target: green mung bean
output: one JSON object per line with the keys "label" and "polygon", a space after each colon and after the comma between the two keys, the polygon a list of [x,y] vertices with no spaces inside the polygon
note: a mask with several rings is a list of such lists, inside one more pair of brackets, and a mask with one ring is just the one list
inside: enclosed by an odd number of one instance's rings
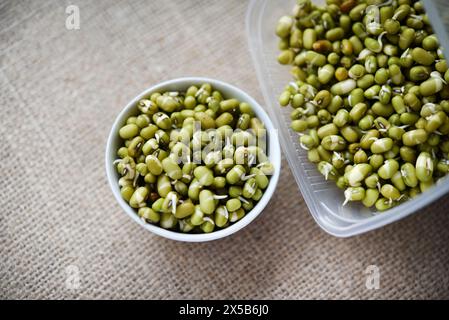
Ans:
{"label": "green mung bean", "polygon": [[[298,81],[294,88],[290,86],[281,94],[280,105],[291,105],[295,109],[291,114],[291,128],[300,134],[299,145],[306,150],[309,161],[317,164],[318,170],[328,179],[335,180],[338,187],[345,190],[345,201],[361,201],[365,206],[385,210],[429,188],[449,170],[446,158],[449,151],[449,71],[437,38],[421,3],[417,1],[402,0],[395,2],[376,0],[351,1],[329,0],[324,7],[313,6],[310,0],[300,0],[306,11],[292,16],[293,22],[289,32],[301,30],[304,47],[298,46],[296,41],[283,49],[294,55],[284,60],[293,60]],[[293,97],[298,94],[297,102],[293,103]]]}
{"label": "green mung bean", "polygon": [[[123,142],[117,151],[117,170],[120,176],[119,183],[121,195],[144,221],[182,232],[211,232],[218,228],[224,228],[243,217],[262,196],[269,183],[268,175],[273,174],[273,167],[264,151],[250,144],[266,134],[264,123],[257,117],[249,104],[232,98],[224,99],[222,94],[207,84],[189,87],[186,92],[176,92],[152,93],[149,99],[142,99],[136,103],[136,108],[140,113],[127,119],[125,124],[118,133]],[[288,45],[301,49],[302,31],[298,29],[289,30],[287,35],[281,23],[278,35],[283,33],[290,39]],[[286,96],[293,107],[300,109],[306,102],[310,93],[290,91]],[[297,130],[306,129],[312,122],[312,117],[309,121],[297,122],[295,126]],[[324,108],[331,99],[325,95],[314,100]],[[331,114],[323,109],[317,122],[332,118]],[[234,159],[242,159],[246,167],[234,164]],[[211,149],[219,140],[225,143],[216,150]],[[319,64],[312,52],[310,62]],[[235,133],[232,129],[240,129],[241,133]],[[319,139],[316,131],[312,139]],[[199,165],[193,162],[195,160],[202,161]],[[316,85],[317,78],[310,82]],[[214,219],[208,216],[215,212]],[[227,200],[230,212],[226,209]],[[193,132],[198,129],[203,131]]]}

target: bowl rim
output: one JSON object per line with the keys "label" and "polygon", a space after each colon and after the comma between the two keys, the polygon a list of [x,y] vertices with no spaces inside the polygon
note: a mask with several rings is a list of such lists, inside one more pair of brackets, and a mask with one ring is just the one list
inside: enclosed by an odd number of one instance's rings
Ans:
{"label": "bowl rim", "polygon": [[[274,193],[279,179],[281,167],[281,155],[280,146],[277,129],[264,109],[257,101],[244,91],[233,85],[222,81],[205,77],[182,77],[161,82],[147,88],[141,92],[131,100],[125,106],[116,117],[114,121],[108,136],[105,154],[105,164],[108,183],[116,200],[128,216],[142,227],[149,231],[162,237],[174,240],[188,242],[202,242],[214,240],[226,237],[242,229],[252,222],[263,210],[268,203]],[[156,225],[144,222],[121,196],[118,185],[113,163],[116,151],[112,147],[113,143],[118,137],[118,130],[123,125],[124,121],[139,100],[153,92],[167,90],[174,90],[167,88],[172,87],[186,88],[191,85],[196,85],[209,82],[213,87],[221,91],[228,91],[233,93],[229,94],[239,96],[239,100],[249,103],[252,107],[254,112],[263,122],[269,134],[268,135],[269,152],[268,156],[274,167],[274,173],[271,177],[268,186],[263,195],[254,208],[250,211],[241,219],[228,227],[210,233],[194,234],[184,233],[168,230]]]}

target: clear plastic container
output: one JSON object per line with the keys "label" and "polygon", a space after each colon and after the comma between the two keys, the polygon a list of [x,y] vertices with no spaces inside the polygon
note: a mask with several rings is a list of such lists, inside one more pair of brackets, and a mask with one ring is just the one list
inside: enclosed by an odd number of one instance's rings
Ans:
{"label": "clear plastic container", "polygon": [[[265,102],[267,111],[278,129],[282,148],[305,201],[312,215],[321,228],[332,235],[340,237],[347,237],[363,233],[380,227],[405,217],[437,199],[449,191],[449,179],[440,179],[437,185],[421,195],[400,205],[381,213],[370,210],[359,204],[350,203],[342,207],[344,199],[342,190],[338,189],[333,181],[326,181],[313,164],[308,161],[306,152],[298,145],[298,134],[289,129],[290,117],[290,108],[279,108],[278,98],[283,89],[292,79],[288,68],[277,63],[278,47],[278,39],[274,32],[277,21],[283,15],[290,14],[296,2],[295,0],[251,0],[247,11],[246,20],[247,35],[250,49]],[[317,1],[318,5],[325,1]]]}
{"label": "clear plastic container", "polygon": [[437,35],[444,52],[446,58],[449,56],[449,11],[448,0],[424,0],[423,3],[427,14],[432,24],[434,30]]}

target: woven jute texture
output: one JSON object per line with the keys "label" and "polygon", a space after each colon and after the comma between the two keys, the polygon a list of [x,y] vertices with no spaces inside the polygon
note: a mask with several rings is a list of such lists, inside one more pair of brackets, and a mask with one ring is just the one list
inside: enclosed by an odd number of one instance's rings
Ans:
{"label": "woven jute texture", "polygon": [[[161,238],[146,231],[124,214],[112,195],[105,176],[104,157],[106,138],[116,116],[124,105],[140,91],[160,81],[182,76],[206,76],[220,79],[238,86],[262,102],[262,97],[246,42],[244,21],[247,2],[238,0],[220,1],[83,1],[4,1],[0,2],[0,253],[0,298],[31,298],[81,299],[96,298],[166,299],[251,298],[257,299],[332,298],[449,298],[449,199],[442,199],[408,218],[373,232],[348,239],[339,239],[328,235],[318,227],[310,215],[285,160],[276,194],[262,215],[242,231],[226,239],[200,244],[179,243]],[[80,30],[66,30],[66,6],[76,4],[80,11]],[[380,276],[379,289],[373,291],[367,272],[378,271]]]}

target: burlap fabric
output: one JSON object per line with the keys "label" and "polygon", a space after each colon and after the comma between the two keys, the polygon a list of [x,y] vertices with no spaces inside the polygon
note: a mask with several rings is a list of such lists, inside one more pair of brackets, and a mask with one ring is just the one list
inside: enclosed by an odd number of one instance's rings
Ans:
{"label": "burlap fabric", "polygon": [[[261,102],[262,98],[247,45],[244,21],[247,3],[243,1],[78,1],[70,3],[79,6],[81,18],[80,30],[67,30],[65,26],[67,1],[6,1],[0,1],[0,142],[0,211],[0,298],[130,298],[134,299],[209,298],[338,298],[449,298],[449,230],[448,199],[438,201],[415,215],[376,231],[348,239],[340,239],[327,235],[312,220],[285,161],[276,194],[263,214],[247,228],[229,238],[205,244],[189,244],[170,241],[151,234],[130,220],[114,200],[105,177],[104,156],[106,138],[115,117],[127,101],[145,88],[160,81],[181,76],[196,75],[218,78],[241,87]],[[376,265],[380,274],[380,289],[367,289],[365,272],[370,265]]]}

